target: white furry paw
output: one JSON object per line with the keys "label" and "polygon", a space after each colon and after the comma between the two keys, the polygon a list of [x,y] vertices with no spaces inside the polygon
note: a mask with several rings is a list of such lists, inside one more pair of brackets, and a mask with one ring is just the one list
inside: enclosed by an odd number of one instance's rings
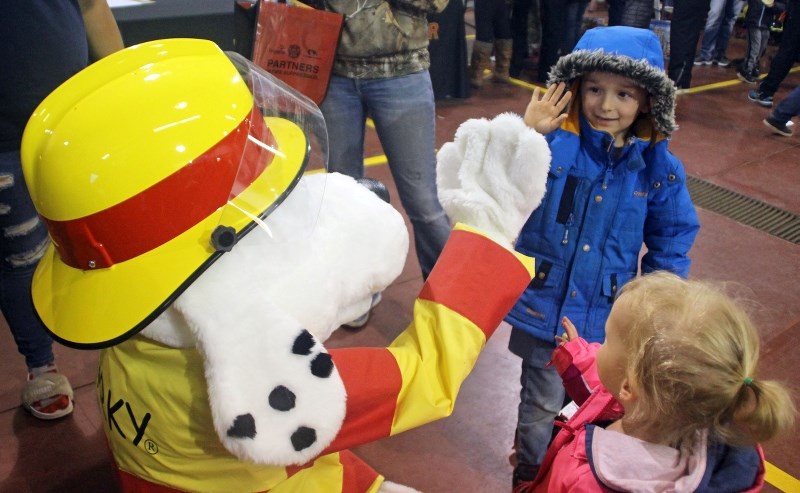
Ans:
{"label": "white furry paw", "polygon": [[542,136],[525,124],[520,116],[510,113],[502,113],[492,120],[472,119],[462,123],[456,133],[454,141],[444,145],[438,153],[437,183],[440,201],[451,219],[482,231],[505,246],[510,246],[531,213],[541,202],[546,189],[546,182],[551,156],[548,144]]}
{"label": "white furry paw", "polygon": [[[344,420],[346,396],[344,385],[328,352],[297,320],[267,300],[251,298],[251,293],[242,291],[224,297],[214,275],[207,271],[202,278],[190,287],[175,303],[178,312],[184,316],[197,341],[197,348],[203,357],[209,398],[214,427],[221,442],[227,450],[241,459],[260,464],[273,465],[302,464],[317,456],[333,441]],[[188,371],[203,371],[197,367]]]}

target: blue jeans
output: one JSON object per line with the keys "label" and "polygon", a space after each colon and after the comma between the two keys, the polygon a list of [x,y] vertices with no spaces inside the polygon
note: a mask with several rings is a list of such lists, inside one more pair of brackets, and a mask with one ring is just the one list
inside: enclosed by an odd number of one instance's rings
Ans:
{"label": "blue jeans", "polygon": [[34,310],[31,294],[31,284],[34,271],[49,242],[47,230],[39,218],[33,205],[22,175],[19,151],[1,152],[0,155],[0,247],[0,308],[10,328],[19,352],[24,356],[28,368],[40,367],[50,363],[55,359],[52,350],[52,341]]}
{"label": "blue jeans", "polygon": [[718,60],[725,56],[730,38],[738,12],[740,12],[745,2],[741,0],[711,0],[710,7],[704,30],[699,56],[705,60]]}
{"label": "blue jeans", "polygon": [[794,117],[800,115],[800,86],[796,86],[774,109],[771,116],[775,119],[785,124],[787,122]]}
{"label": "blue jeans", "polygon": [[364,142],[366,118],[371,116],[387,159],[401,202],[412,225],[417,256],[424,278],[430,273],[450,233],[449,221],[438,199],[436,183],[435,118],[434,97],[428,70],[404,76],[378,79],[354,79],[332,76],[327,95],[320,108],[325,119],[329,141],[329,171],[342,173],[358,179],[364,176]]}
{"label": "blue jeans", "polygon": [[563,407],[565,392],[561,379],[554,367],[544,368],[550,360],[555,347],[555,341],[550,342],[531,337],[528,343],[528,355],[522,359],[522,370],[520,380],[521,386],[516,435],[517,462],[530,466],[537,466],[541,464],[552,437],[555,418]]}

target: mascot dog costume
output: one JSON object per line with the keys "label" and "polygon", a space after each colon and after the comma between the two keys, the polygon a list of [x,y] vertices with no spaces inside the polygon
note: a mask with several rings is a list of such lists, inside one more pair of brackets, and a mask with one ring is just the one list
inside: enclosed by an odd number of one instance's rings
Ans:
{"label": "mascot dog costume", "polygon": [[317,107],[244,59],[203,40],[175,39],[134,46],[91,65],[58,88],[38,107],[26,130],[22,147],[25,176],[39,214],[46,221],[53,241],[35,274],[33,296],[39,314],[57,340],[77,348],[102,348],[96,391],[105,420],[107,437],[124,491],[362,492],[411,490],[386,480],[347,449],[450,415],[459,389],[486,342],[530,280],[534,261],[513,252],[510,245],[527,217],[542,198],[550,157],[546,142],[515,115],[466,122],[438,154],[440,199],[456,226],[439,261],[416,299],[412,324],[387,348],[346,348],[327,351],[322,343],[336,327],[368,311],[374,294],[383,291],[402,270],[408,246],[407,230],[400,214],[356,181],[338,174],[315,173],[312,168],[325,164],[326,133]]}

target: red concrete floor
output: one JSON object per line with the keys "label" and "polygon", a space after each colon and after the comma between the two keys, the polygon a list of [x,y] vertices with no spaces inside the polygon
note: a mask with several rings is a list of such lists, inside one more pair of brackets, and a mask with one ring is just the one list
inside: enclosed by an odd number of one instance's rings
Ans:
{"label": "red concrete floor", "polygon": [[[511,468],[507,461],[515,425],[520,361],[506,350],[509,329],[504,324],[488,344],[475,369],[465,383],[452,417],[358,449],[357,453],[389,479],[430,493],[510,491]],[[715,67],[695,67],[695,90],[679,98],[677,119],[680,126],[670,147],[683,160],[688,173],[800,215],[800,137],[786,138],[770,134],[761,122],[768,111],[746,100],[747,86],[735,80],[734,70]],[[101,415],[94,396],[95,353],[56,347],[60,369],[69,376],[76,390],[76,410],[72,416],[56,422],[40,422],[18,408],[25,371],[7,330],[0,326],[0,374],[7,375],[0,383],[0,493],[90,492],[117,492],[106,452]],[[702,228],[691,254],[694,261],[692,277],[736,282],[744,294],[756,302],[755,316],[763,338],[761,377],[782,379],[797,392],[796,375],[800,374],[800,282],[800,247],[712,212],[699,209]],[[385,292],[367,327],[355,332],[340,330],[327,345],[331,346],[362,345],[378,346],[388,344],[409,322],[412,302],[421,284],[417,262],[412,253],[400,278]],[[488,84],[466,101],[439,102],[437,109],[437,145],[450,140],[459,124],[470,117],[492,117],[503,111],[523,112],[531,86]],[[800,457],[796,445],[800,436],[796,430],[764,446],[770,467],[766,491],[800,491]],[[386,165],[369,166],[367,174],[385,181],[395,191]],[[800,82],[800,75],[793,73],[786,79],[776,101]],[[369,158],[383,155],[376,138],[370,134],[366,154]],[[731,50],[741,50],[742,40],[736,39]],[[392,201],[399,208],[395,192]]]}

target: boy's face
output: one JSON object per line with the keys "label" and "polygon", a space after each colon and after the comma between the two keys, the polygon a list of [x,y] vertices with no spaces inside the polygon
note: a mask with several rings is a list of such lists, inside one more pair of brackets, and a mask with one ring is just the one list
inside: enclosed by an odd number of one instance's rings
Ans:
{"label": "boy's face", "polygon": [[613,135],[617,148],[622,146],[628,130],[640,114],[649,112],[649,95],[646,90],[638,86],[630,79],[623,76],[605,72],[591,72],[584,76],[580,89],[582,108],[583,113],[593,128],[608,132]]}

